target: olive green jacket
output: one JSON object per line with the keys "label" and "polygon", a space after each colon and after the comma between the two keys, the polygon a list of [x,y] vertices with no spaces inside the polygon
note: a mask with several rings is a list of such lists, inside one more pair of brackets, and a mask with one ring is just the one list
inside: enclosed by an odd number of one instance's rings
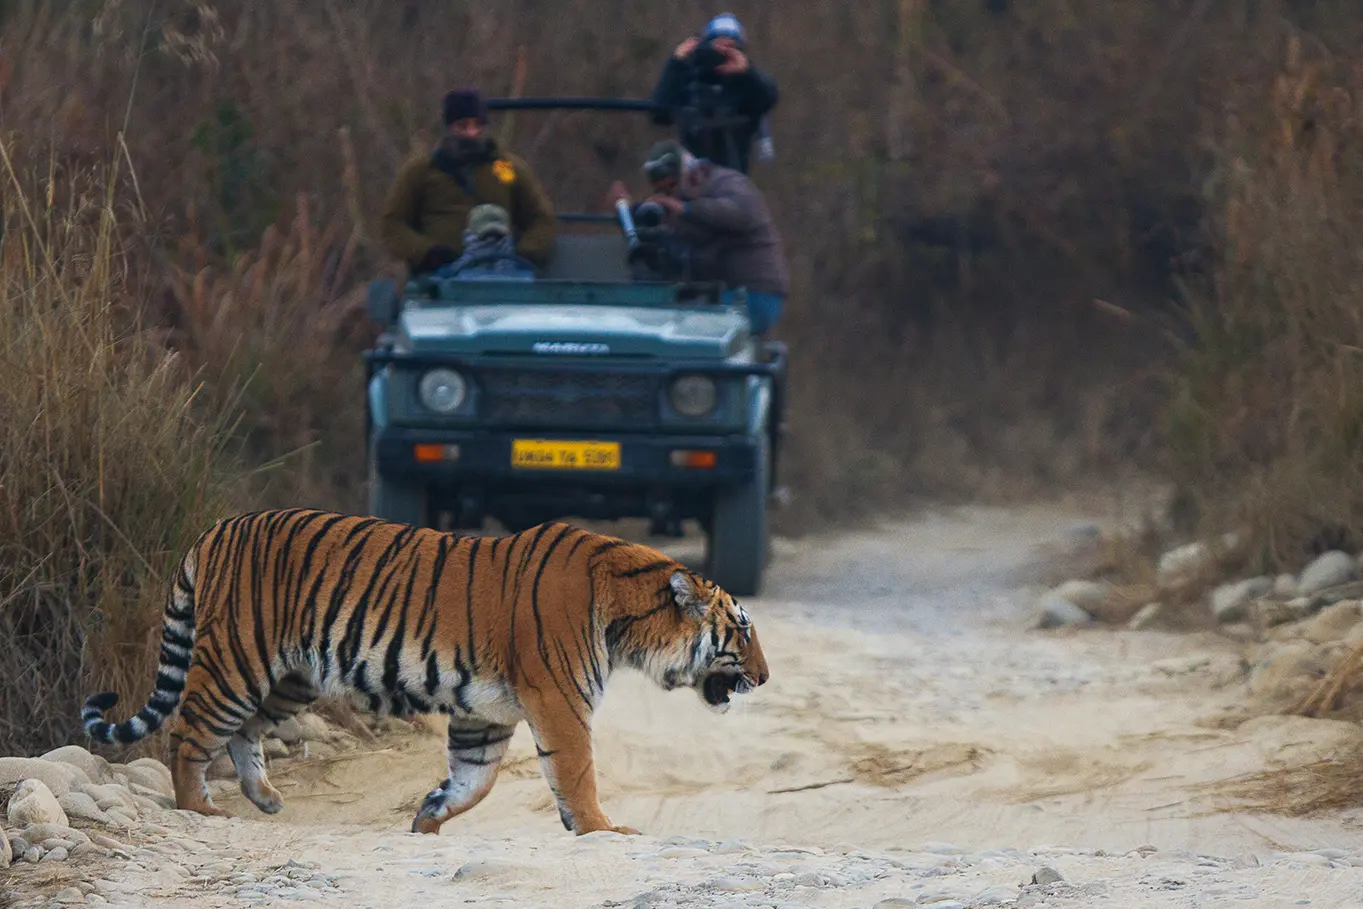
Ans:
{"label": "olive green jacket", "polygon": [[510,215],[518,253],[543,268],[553,248],[556,229],[555,213],[551,202],[523,158],[501,152],[492,144],[490,160],[464,170],[465,185],[435,163],[434,155],[423,155],[410,160],[401,169],[386,198],[382,220],[382,240],[392,255],[415,267],[433,246],[446,246],[461,254],[469,210],[478,204],[491,203],[504,207]]}

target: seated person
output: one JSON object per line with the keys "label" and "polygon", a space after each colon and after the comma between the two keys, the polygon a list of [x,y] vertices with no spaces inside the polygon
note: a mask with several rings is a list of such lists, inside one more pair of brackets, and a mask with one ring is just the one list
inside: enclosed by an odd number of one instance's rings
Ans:
{"label": "seated person", "polygon": [[[753,334],[760,340],[773,328],[780,315],[789,286],[788,270],[780,237],[761,192],[744,173],[697,158],[672,139],[656,143],[649,152],[643,168],[655,192],[645,201],[660,205],[676,235],[690,250],[691,279],[724,282],[726,299],[734,297],[730,288],[745,287]],[[618,181],[611,187],[610,202],[629,198],[624,183]]]}
{"label": "seated person", "polygon": [[517,253],[513,239],[509,213],[503,207],[489,203],[485,203],[474,207],[469,214],[468,225],[463,234],[463,253],[455,261],[442,266],[436,270],[437,276],[471,280],[498,279],[533,280],[534,274],[532,265]]}
{"label": "seated person", "polygon": [[516,252],[539,267],[546,266],[554,245],[556,222],[553,206],[524,159],[501,151],[493,138],[485,134],[487,108],[476,89],[451,91],[444,99],[445,136],[430,155],[423,154],[404,164],[386,198],[381,224],[382,238],[391,255],[407,262],[413,273],[431,272],[457,259],[463,249],[463,235],[472,208],[483,203],[497,204],[509,214]]}

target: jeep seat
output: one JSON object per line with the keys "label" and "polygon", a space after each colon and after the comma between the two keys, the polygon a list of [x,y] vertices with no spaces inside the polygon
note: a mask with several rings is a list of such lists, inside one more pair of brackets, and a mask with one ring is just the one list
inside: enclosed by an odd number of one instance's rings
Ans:
{"label": "jeep seat", "polygon": [[628,246],[623,235],[597,234],[559,234],[556,238],[553,252],[541,278],[545,280],[558,280],[627,283],[631,282],[631,273],[627,262]]}

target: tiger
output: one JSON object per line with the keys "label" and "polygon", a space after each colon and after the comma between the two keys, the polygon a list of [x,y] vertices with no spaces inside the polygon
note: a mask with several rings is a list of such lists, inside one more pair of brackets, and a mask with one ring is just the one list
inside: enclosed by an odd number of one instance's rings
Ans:
{"label": "tiger", "polygon": [[378,715],[447,714],[447,778],[425,796],[411,824],[412,833],[438,833],[442,823],[475,807],[490,792],[516,727],[525,720],[565,829],[578,835],[604,830],[637,835],[637,828],[613,824],[599,804],[590,725],[610,675],[621,666],[638,670],[663,689],[693,688],[707,707],[723,714],[732,700],[768,682],[769,670],[755,628],[745,609],[720,587],[654,548],[556,521],[507,535],[462,535],[366,516],[292,507],[246,513],[219,520],[195,541],[179,562],[165,606],[155,689],[139,713],[116,725],[103,718],[119,699],[111,690],[88,696],[80,713],[91,742],[129,744],[151,735],[179,708],[169,740],[176,807],[204,815],[231,816],[212,801],[204,772],[225,746],[245,797],[266,815],[281,811],[284,800],[265,775],[263,735],[324,696],[343,698]]}

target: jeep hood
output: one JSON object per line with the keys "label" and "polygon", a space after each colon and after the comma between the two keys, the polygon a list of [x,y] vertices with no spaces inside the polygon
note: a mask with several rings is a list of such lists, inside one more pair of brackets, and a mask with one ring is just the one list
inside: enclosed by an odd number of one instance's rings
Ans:
{"label": "jeep hood", "polygon": [[502,305],[473,305],[408,309],[400,318],[397,346],[415,353],[490,354],[537,354],[632,356],[653,356],[673,358],[725,358],[737,352],[748,337],[747,321],[734,309],[659,308],[612,305]]}

